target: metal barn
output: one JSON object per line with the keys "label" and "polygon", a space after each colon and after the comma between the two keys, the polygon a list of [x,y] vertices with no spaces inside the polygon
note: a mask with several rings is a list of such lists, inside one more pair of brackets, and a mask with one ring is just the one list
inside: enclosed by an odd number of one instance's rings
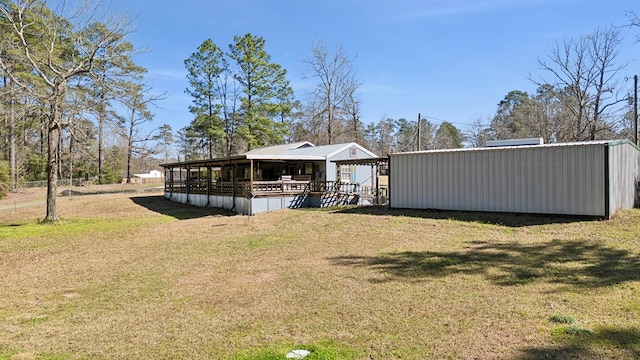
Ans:
{"label": "metal barn", "polygon": [[618,210],[631,208],[638,205],[638,189],[640,177],[640,149],[628,140],[598,141],[527,146],[441,150],[391,154],[389,160],[389,207],[396,208],[434,209],[447,210],[570,215],[589,216],[609,218]]}

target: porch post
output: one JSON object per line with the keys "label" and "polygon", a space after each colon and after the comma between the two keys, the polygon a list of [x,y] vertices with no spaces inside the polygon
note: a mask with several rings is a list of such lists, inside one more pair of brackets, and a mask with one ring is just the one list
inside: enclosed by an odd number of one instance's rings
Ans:
{"label": "porch post", "polygon": [[209,165],[206,167],[207,171],[207,202],[206,207],[209,207],[210,205],[211,190],[212,184],[212,167],[213,166]]}
{"label": "porch post", "polygon": [[373,192],[374,184],[374,166],[376,166],[372,164],[371,167],[371,189]]}
{"label": "porch post", "polygon": [[[376,194],[375,199],[376,204],[379,204],[380,202],[380,197],[379,192],[380,194],[379,182],[380,170],[379,165],[376,165]],[[379,164],[378,162],[377,164]]]}
{"label": "porch post", "polygon": [[[336,165],[336,175],[333,190],[336,191],[340,192],[340,186],[339,184],[341,180],[340,178],[341,176],[340,170],[340,166],[337,162]],[[336,189],[337,186],[337,191]]]}
{"label": "porch post", "polygon": [[[169,199],[171,199],[173,194],[174,186],[175,186],[173,176],[174,171],[173,170],[174,168],[172,167],[170,168],[169,169],[169,177],[168,175],[169,183]],[[167,179],[166,175],[167,175],[165,171],[165,192],[167,187],[166,181]]]}
{"label": "porch post", "polygon": [[232,207],[231,211],[235,211],[236,203],[237,183],[237,162],[233,162],[232,189]]}
{"label": "porch post", "polygon": [[190,173],[190,169],[188,166],[186,169],[185,192],[186,190],[186,204],[188,204],[190,203],[189,198],[189,188],[190,182],[189,177]]}
{"label": "porch post", "polygon": [[250,176],[249,181],[250,179],[249,186],[249,191],[253,191],[254,187],[253,188],[254,176],[254,164],[253,159],[250,159]]}

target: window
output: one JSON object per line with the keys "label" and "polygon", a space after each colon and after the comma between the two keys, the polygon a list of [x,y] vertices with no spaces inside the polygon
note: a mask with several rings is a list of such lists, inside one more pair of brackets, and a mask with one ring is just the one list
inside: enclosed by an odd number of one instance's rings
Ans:
{"label": "window", "polygon": [[350,166],[348,165],[341,165],[340,167],[340,171],[339,176],[340,182],[346,183],[350,182],[351,175],[350,170]]}
{"label": "window", "polygon": [[341,165],[340,168],[340,182],[345,183],[355,183],[356,181],[356,176],[355,165]]}

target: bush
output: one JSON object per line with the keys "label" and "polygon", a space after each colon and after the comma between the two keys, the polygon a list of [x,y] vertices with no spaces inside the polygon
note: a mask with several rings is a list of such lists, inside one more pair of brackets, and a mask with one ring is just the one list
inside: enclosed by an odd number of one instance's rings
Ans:
{"label": "bush", "polygon": [[102,183],[105,184],[114,184],[121,183],[123,179],[122,175],[116,170],[111,168],[106,168],[103,172],[102,179]]}
{"label": "bush", "polygon": [[10,186],[10,169],[7,161],[0,161],[0,199],[4,198],[7,194],[9,190]]}

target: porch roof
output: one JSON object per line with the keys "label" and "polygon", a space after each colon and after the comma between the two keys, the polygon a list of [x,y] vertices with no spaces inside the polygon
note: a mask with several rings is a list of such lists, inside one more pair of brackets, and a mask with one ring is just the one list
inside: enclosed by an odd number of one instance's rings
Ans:
{"label": "porch roof", "polygon": [[299,142],[291,144],[271,146],[252,150],[243,154],[230,157],[179,162],[160,164],[165,168],[171,168],[182,167],[187,168],[196,167],[219,166],[227,164],[240,163],[245,163],[251,160],[274,161],[324,161],[347,148],[354,146],[358,147],[371,156],[376,155],[356,143],[347,143],[316,146],[309,142]]}
{"label": "porch roof", "polygon": [[277,156],[271,155],[246,155],[246,154],[231,157],[189,161],[161,164],[159,165],[165,168],[174,168],[181,167],[186,168],[218,166],[241,163],[247,163],[251,160],[274,161],[293,161],[297,160],[308,161],[325,161],[327,157],[319,156],[282,155]]}

